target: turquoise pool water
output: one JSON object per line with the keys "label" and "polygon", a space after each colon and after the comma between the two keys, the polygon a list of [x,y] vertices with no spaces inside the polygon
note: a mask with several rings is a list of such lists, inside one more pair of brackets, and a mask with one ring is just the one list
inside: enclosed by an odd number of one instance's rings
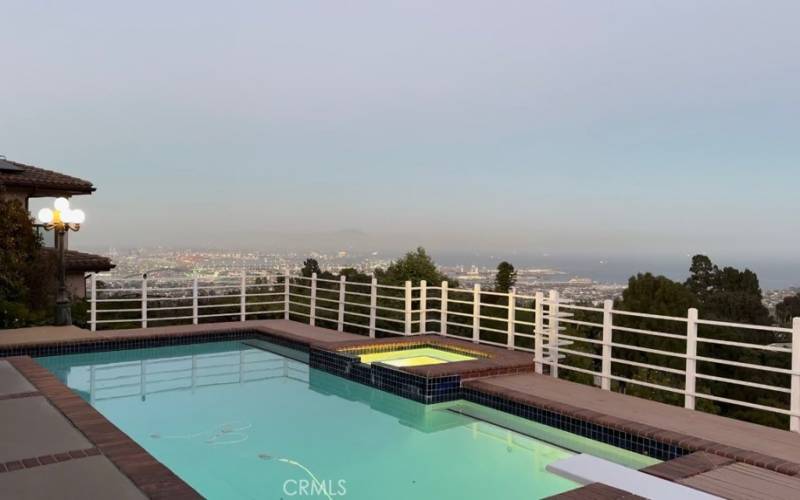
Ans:
{"label": "turquoise pool water", "polygon": [[165,465],[209,499],[340,498],[366,500],[389,499],[536,499],[575,488],[577,484],[545,471],[546,464],[572,455],[571,451],[469,416],[466,411],[452,411],[453,404],[426,406],[313,369],[303,362],[305,354],[275,346],[276,352],[268,352],[237,341],[37,358],[41,363]]}

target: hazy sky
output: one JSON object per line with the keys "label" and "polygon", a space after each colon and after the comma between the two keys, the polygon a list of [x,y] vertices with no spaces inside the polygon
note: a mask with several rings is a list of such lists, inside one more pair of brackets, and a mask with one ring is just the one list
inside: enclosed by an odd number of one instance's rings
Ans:
{"label": "hazy sky", "polygon": [[467,1],[463,0],[188,2],[48,2],[4,0],[0,33],[0,155],[93,180],[99,192],[73,201],[87,210],[88,221],[72,245],[194,245],[255,247],[349,241],[382,247],[426,245],[434,249],[563,253],[685,254],[702,251],[717,255],[794,256],[800,246],[800,1]]}

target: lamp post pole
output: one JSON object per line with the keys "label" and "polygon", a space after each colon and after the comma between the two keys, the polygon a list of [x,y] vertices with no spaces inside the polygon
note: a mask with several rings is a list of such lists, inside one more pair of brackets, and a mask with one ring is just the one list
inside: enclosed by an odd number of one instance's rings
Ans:
{"label": "lamp post pole", "polygon": [[82,210],[74,210],[69,207],[69,201],[64,198],[57,198],[54,204],[55,210],[44,208],[38,212],[38,218],[45,226],[45,230],[54,230],[56,248],[58,260],[58,287],[56,299],[56,307],[55,324],[61,326],[72,324],[71,307],[66,285],[66,270],[65,255],[68,230],[78,231],[86,216]]}
{"label": "lamp post pole", "polygon": [[56,311],[55,324],[59,326],[72,325],[71,309],[66,286],[65,252],[66,246],[66,229],[55,228],[55,239],[58,256],[58,288],[56,302]]}

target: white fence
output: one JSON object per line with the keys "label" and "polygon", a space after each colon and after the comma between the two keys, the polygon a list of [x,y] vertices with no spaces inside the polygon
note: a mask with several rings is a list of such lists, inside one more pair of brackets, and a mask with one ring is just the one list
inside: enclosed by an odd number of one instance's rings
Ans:
{"label": "white fence", "polygon": [[736,407],[788,418],[790,429],[800,433],[800,318],[794,318],[792,328],[715,321],[699,318],[697,309],[689,309],[685,318],[614,309],[610,300],[601,307],[589,307],[562,301],[556,291],[531,295],[485,291],[478,285],[471,289],[453,288],[446,281],[436,286],[406,282],[404,286],[380,284],[373,278],[370,282],[348,282],[343,275],[337,279],[283,275],[255,276],[242,273],[241,277],[121,280],[92,276],[90,291],[90,329],[110,327],[142,327],[213,321],[282,318],[368,335],[413,335],[432,333],[531,353],[537,372],[557,377],[586,377],[604,390],[625,390],[648,398],[647,391],[664,392],[681,399],[686,408],[695,409],[698,404]]}

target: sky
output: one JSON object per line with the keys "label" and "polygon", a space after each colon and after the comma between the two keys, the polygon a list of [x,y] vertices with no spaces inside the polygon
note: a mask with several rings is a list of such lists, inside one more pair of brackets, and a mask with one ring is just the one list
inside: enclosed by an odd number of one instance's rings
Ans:
{"label": "sky", "polygon": [[87,221],[72,247],[191,246],[245,248],[332,247],[397,250],[422,245],[439,252],[500,252],[529,255],[682,256],[700,252],[731,259],[800,261],[800,29],[800,1],[686,1],[471,1],[467,0],[190,2],[4,1],[0,37],[0,155],[91,180],[99,191],[72,201],[87,212]]}

